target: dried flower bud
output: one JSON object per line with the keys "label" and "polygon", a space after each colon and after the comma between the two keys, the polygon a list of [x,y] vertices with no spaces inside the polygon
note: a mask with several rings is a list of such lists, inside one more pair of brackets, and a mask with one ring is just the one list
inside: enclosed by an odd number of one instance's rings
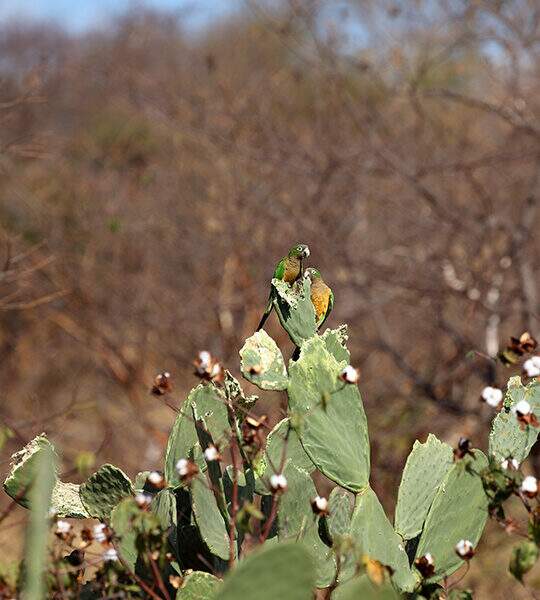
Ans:
{"label": "dried flower bud", "polygon": [[523,367],[523,372],[526,376],[531,378],[540,376],[540,356],[534,356],[524,362]]}
{"label": "dried flower bud", "polygon": [[519,337],[519,342],[520,346],[524,353],[528,353],[534,351],[538,345],[536,340],[531,336],[529,332],[525,332]]}
{"label": "dried flower bud", "polygon": [[188,483],[198,474],[199,470],[197,466],[193,461],[183,458],[178,460],[176,464],[176,469],[179,475],[182,482]]}
{"label": "dried flower bud", "polygon": [[388,577],[391,577],[394,571],[391,567],[384,565],[379,561],[371,558],[367,555],[362,555],[362,562],[365,568],[366,574],[370,581],[377,586],[382,586]]}
{"label": "dried flower bud", "polygon": [[115,548],[109,548],[103,553],[102,557],[104,561],[109,562],[113,562],[118,560],[118,554]]}
{"label": "dried flower bud", "polygon": [[153,386],[151,392],[155,395],[163,395],[172,392],[171,376],[168,371],[164,371],[156,376],[154,380]]}
{"label": "dried flower bud", "polygon": [[175,589],[179,589],[183,581],[182,577],[178,575],[170,575],[169,578],[169,582],[171,586]]}
{"label": "dried flower bud", "polygon": [[485,403],[494,408],[500,407],[503,399],[503,392],[498,388],[488,386],[483,389],[481,394],[481,398]]}
{"label": "dried flower bud", "polygon": [[85,554],[83,550],[79,549],[74,549],[70,554],[64,557],[65,561],[72,566],[76,567],[80,567],[84,562]]}
{"label": "dried flower bud", "polygon": [[254,364],[256,365],[251,365],[248,370],[249,374],[254,375],[259,375],[262,371],[262,366],[259,364]]}
{"label": "dried flower bud", "polygon": [[531,405],[525,400],[520,400],[516,405],[512,407],[511,411],[515,414],[521,429],[525,429],[529,425],[537,428],[540,424],[532,409]]}
{"label": "dried flower bud", "polygon": [[100,543],[104,543],[109,542],[112,537],[112,533],[105,524],[99,523],[93,527],[92,536],[94,540]]}
{"label": "dried flower bud", "polygon": [[152,495],[149,494],[144,492],[141,492],[135,495],[135,501],[138,507],[142,509],[146,509],[151,504],[152,500]]}
{"label": "dried flower bud", "polygon": [[217,461],[221,460],[221,457],[218,450],[215,446],[211,445],[206,448],[204,452],[204,456],[207,461]]}
{"label": "dried flower bud", "polygon": [[355,368],[348,364],[340,373],[339,378],[346,383],[351,384],[357,384],[359,380],[360,376],[359,370]]}
{"label": "dried flower bud", "polygon": [[151,471],[147,477],[146,484],[152,489],[157,491],[162,490],[166,486],[166,482],[163,474],[158,471]]}
{"label": "dried flower bud", "polygon": [[534,498],[538,492],[538,486],[537,479],[533,476],[528,476],[524,478],[524,479],[520,487],[520,491],[526,496],[530,498]]}
{"label": "dried flower bud", "polygon": [[287,480],[283,474],[273,474],[270,478],[270,484],[271,490],[275,493],[282,493],[286,491],[287,487]]}
{"label": "dried flower bud", "polygon": [[324,497],[317,496],[311,500],[311,505],[313,513],[318,516],[325,516],[329,514],[328,507],[328,500]]}
{"label": "dried flower bud", "polygon": [[220,384],[224,379],[224,370],[220,362],[207,351],[201,351],[193,362],[195,369],[195,375],[206,381],[212,381]]}
{"label": "dried flower bud", "polygon": [[422,577],[427,578],[431,577],[433,575],[435,570],[435,566],[433,558],[430,553],[426,553],[425,555],[418,558],[414,561],[415,566],[422,576]]}
{"label": "dried flower bud", "polygon": [[91,529],[87,527],[86,527],[81,530],[80,535],[82,540],[88,544],[92,542],[94,538],[93,533]]}
{"label": "dried flower bud", "polygon": [[467,455],[474,456],[474,455],[471,449],[471,444],[469,438],[461,437],[458,442],[457,448],[455,448],[453,452],[454,454],[454,459],[462,459]]}
{"label": "dried flower bud", "polygon": [[455,548],[456,554],[461,558],[465,560],[470,560],[474,555],[474,548],[471,542],[468,540],[461,539],[456,545]]}
{"label": "dried flower bud", "polygon": [[500,464],[501,464],[502,469],[507,470],[518,470],[520,465],[519,466],[519,462],[515,459],[513,458],[509,458],[507,459],[503,459]]}
{"label": "dried flower bud", "polygon": [[55,535],[61,539],[66,540],[70,534],[72,529],[72,525],[68,521],[62,520],[58,520],[56,524]]}
{"label": "dried flower bud", "polygon": [[266,415],[263,415],[258,418],[247,416],[242,425],[242,434],[244,443],[253,450],[258,450],[264,444],[263,428],[266,423],[267,419]]}

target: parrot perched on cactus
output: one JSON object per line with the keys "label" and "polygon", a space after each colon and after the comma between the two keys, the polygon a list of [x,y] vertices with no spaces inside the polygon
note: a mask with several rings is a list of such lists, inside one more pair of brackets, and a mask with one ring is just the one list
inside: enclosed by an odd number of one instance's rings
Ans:
{"label": "parrot perched on cactus", "polygon": [[315,268],[311,267],[305,270],[304,277],[309,278],[311,285],[311,300],[315,310],[316,321],[318,330],[323,325],[333,308],[334,302],[334,295],[331,289],[323,280],[319,270]]}
{"label": "parrot perched on cactus", "polygon": [[[286,256],[281,259],[277,264],[272,278],[282,280],[291,285],[302,275],[303,260],[310,255],[309,247],[305,244],[296,244],[291,248]],[[265,311],[257,328],[257,332],[263,327],[272,310],[275,293],[273,286],[270,292]]]}

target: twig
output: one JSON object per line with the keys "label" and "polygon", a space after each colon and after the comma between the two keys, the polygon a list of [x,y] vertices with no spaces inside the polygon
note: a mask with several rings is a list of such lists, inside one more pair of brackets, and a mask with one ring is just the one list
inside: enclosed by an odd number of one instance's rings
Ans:
{"label": "twig", "polygon": [[155,582],[156,582],[160,590],[163,594],[166,600],[171,600],[168,592],[165,586],[160,572],[153,558],[148,553],[148,556],[152,570]]}
{"label": "twig", "polygon": [[229,568],[233,568],[235,557],[234,547],[235,537],[236,518],[238,509],[238,467],[236,449],[237,440],[235,435],[231,436],[231,442],[230,451],[233,470],[233,479],[232,494],[231,509],[229,525]]}

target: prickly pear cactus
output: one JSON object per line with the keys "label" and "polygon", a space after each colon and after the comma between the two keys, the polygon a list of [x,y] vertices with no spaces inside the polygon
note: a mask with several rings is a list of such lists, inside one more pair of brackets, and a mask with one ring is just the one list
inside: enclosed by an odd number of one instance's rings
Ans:
{"label": "prickly pear cactus", "polygon": [[437,581],[453,573],[464,562],[455,553],[455,545],[462,539],[469,540],[473,546],[477,544],[483,531],[488,516],[487,507],[487,498],[479,474],[488,464],[486,457],[480,450],[475,449],[473,457],[467,456],[456,462],[446,474],[439,486],[427,515],[416,553],[417,558],[431,553],[435,564],[435,572],[431,580]]}
{"label": "prickly pear cactus", "polygon": [[371,488],[368,488],[357,496],[351,523],[351,534],[355,542],[357,550],[361,555],[367,555],[371,559],[379,561],[393,570],[392,580],[399,590],[406,592],[412,592],[419,579],[410,568],[408,558],[401,537],[395,532],[384,511],[376,495]]}
{"label": "prickly pear cactus", "polygon": [[215,596],[221,584],[220,579],[206,572],[194,571],[187,574],[182,583],[181,588],[177,591],[176,600],[209,600]]}
{"label": "prickly pear cactus", "polygon": [[80,494],[82,502],[89,515],[102,519],[108,519],[115,506],[123,499],[134,494],[134,490],[130,480],[119,468],[109,464],[105,464],[95,473],[88,478],[80,487]]}
{"label": "prickly pear cactus", "polygon": [[302,541],[311,551],[315,561],[316,571],[316,586],[320,588],[328,587],[335,578],[336,565],[332,553],[319,537],[318,524],[311,510],[310,502],[318,493],[308,472],[294,466],[290,461],[284,470],[287,481],[287,490],[280,502],[278,513],[278,539],[283,540],[293,540]]}
{"label": "prickly pear cactus", "polygon": [[339,363],[327,349],[323,339],[317,335],[303,344],[299,360],[290,364],[289,371],[290,381],[288,389],[290,411],[295,415],[298,423],[297,431],[304,449],[312,461],[321,472],[329,478],[350,491],[357,492],[366,487],[368,483],[370,466],[370,453],[366,418],[357,386],[343,383],[339,378],[340,373],[346,365],[345,361]]}
{"label": "prickly pear cactus", "polygon": [[307,549],[301,544],[293,542],[284,542],[254,552],[244,559],[234,571],[225,579],[214,600],[238,600],[244,598],[253,598],[255,589],[257,600],[275,600],[281,598],[289,600],[311,600],[315,581],[315,571],[311,555]]}
{"label": "prickly pear cactus", "polygon": [[297,282],[293,288],[283,281],[273,279],[272,284],[276,292],[274,303],[274,307],[281,324],[288,334],[294,344],[300,348],[303,342],[315,335],[317,328],[315,317],[315,312],[310,297],[310,282],[306,279],[300,282]]}
{"label": "prickly pear cactus", "polygon": [[489,454],[500,461],[510,457],[515,459],[521,464],[527,457],[538,436],[539,431],[537,427],[529,426],[521,427],[517,420],[516,415],[511,411],[512,407],[522,400],[527,400],[536,416],[540,419],[540,385],[532,381],[527,387],[523,386],[520,377],[512,377],[508,384],[507,396],[502,410],[494,419],[489,439]]}
{"label": "prickly pear cactus", "polygon": [[[225,434],[229,428],[225,396],[222,391],[213,385],[201,384],[191,391],[181,408],[177,416],[168,440],[165,461],[165,478],[172,485],[178,485],[180,481],[176,468],[177,461],[195,454],[195,448],[200,449],[198,442],[198,437],[193,418],[193,408],[195,407],[198,415],[203,417],[215,441],[226,444],[226,438]],[[200,468],[205,469],[204,460],[199,452],[200,459],[198,463]]]}
{"label": "prickly pear cactus", "polygon": [[[29,489],[35,473],[34,464],[44,452],[52,452],[56,456],[53,446],[43,433],[33,439],[20,451],[13,455],[10,471],[4,483],[4,488],[7,493],[22,506],[29,508]],[[58,517],[86,518],[90,516],[83,504],[80,495],[80,485],[62,482],[58,478],[56,472],[53,472],[54,484],[51,496],[51,508]]]}
{"label": "prickly pear cactus", "polygon": [[264,330],[260,330],[250,337],[246,341],[240,352],[242,373],[247,380],[264,390],[286,390],[288,383],[288,378],[282,354],[276,343]]}
{"label": "prickly pear cactus", "polygon": [[426,443],[415,442],[406,463],[399,489],[395,517],[395,529],[405,540],[409,540],[417,536],[422,530],[427,514],[442,480],[452,466],[453,458],[453,452],[450,446],[438,440],[433,434],[429,434]]}

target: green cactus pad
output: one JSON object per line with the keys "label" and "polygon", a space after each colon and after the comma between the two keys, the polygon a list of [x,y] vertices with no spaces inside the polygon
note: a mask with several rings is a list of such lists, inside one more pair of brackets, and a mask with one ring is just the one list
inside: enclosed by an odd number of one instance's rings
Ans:
{"label": "green cactus pad", "polygon": [[200,571],[194,571],[186,575],[184,579],[181,588],[177,591],[176,600],[212,600],[221,585],[221,580],[208,573]]}
{"label": "green cactus pad", "polygon": [[376,585],[370,581],[366,574],[353,579],[342,585],[338,586],[332,597],[332,600],[399,600],[401,597],[394,589],[391,585],[387,583],[380,586]]}
{"label": "green cactus pad", "polygon": [[413,448],[407,459],[399,489],[395,517],[395,529],[405,540],[409,540],[417,536],[422,530],[424,522],[441,481],[452,466],[453,458],[453,452],[450,446],[438,440],[433,434],[429,434],[426,442],[422,444],[418,441],[414,442]]}
{"label": "green cactus pad", "polygon": [[249,381],[264,390],[286,390],[288,383],[288,378],[284,360],[281,352],[274,340],[263,330],[260,330],[247,339],[244,345],[240,351],[241,363],[241,370],[244,377]]}
{"label": "green cactus pad", "polygon": [[214,600],[239,600],[243,599],[256,600],[312,600],[315,581],[315,573],[311,555],[307,549],[302,544],[289,542],[276,544],[272,543],[260,550],[256,550],[240,562],[237,568],[224,579],[223,585],[216,595]]}
{"label": "green cactus pad", "polygon": [[241,387],[237,379],[226,369],[223,384],[227,399],[231,401],[235,409],[237,416],[241,419],[251,410],[259,398],[255,395],[246,396]]}
{"label": "green cactus pad", "polygon": [[265,475],[270,475],[274,473],[273,467],[278,471],[282,460],[285,458],[285,462],[289,460],[297,467],[305,470],[310,473],[315,470],[315,466],[307,454],[302,446],[295,430],[291,427],[289,432],[289,419],[287,418],[279,422],[270,432],[267,437],[266,444],[266,450],[264,455],[265,467]]}
{"label": "green cactus pad", "polygon": [[453,573],[464,562],[455,553],[455,545],[462,539],[468,540],[476,547],[484,528],[488,516],[487,507],[487,500],[479,473],[489,464],[481,450],[474,449],[474,457],[467,456],[454,464],[445,476],[440,484],[427,516],[415,556],[420,557],[428,553],[432,555],[435,565],[435,575],[428,581],[437,581]]}
{"label": "green cactus pad", "polygon": [[272,279],[272,284],[276,292],[273,304],[281,324],[287,332],[293,343],[300,347],[304,341],[312,337],[317,331],[314,308],[310,298],[310,282],[306,279],[301,282],[297,282],[294,287],[289,286],[286,282],[276,279]]}
{"label": "green cactus pad", "polygon": [[336,486],[331,492],[329,496],[328,503],[329,516],[327,517],[328,529],[330,536],[334,542],[343,536],[348,534],[350,530],[352,512],[351,493]]}
{"label": "green cactus pad", "polygon": [[29,478],[32,483],[28,491],[30,510],[30,516],[26,534],[25,550],[24,589],[22,596],[27,600],[41,600],[45,598],[46,586],[44,579],[47,566],[47,548],[49,528],[48,513],[52,491],[56,481],[56,456],[51,445],[44,444],[40,452],[35,453],[29,467],[32,471]]}
{"label": "green cactus pad", "polygon": [[[13,454],[10,471],[4,483],[4,488],[7,493],[22,506],[29,508],[29,489],[35,472],[33,465],[44,451],[51,451],[56,456],[53,446],[43,433],[28,443],[21,451]],[[80,500],[79,485],[63,482],[58,479],[56,473],[53,473],[55,483],[51,497],[51,507],[57,517],[86,518],[90,516]]]}
{"label": "green cactus pad", "polygon": [[367,422],[359,391],[356,385],[344,384],[338,377],[346,362],[339,363],[328,351],[324,341],[320,336],[315,336],[303,344],[299,360],[289,366],[290,380],[288,390],[290,410],[301,420],[298,431],[301,442],[306,452],[320,471],[329,478],[350,491],[357,492],[368,486],[370,462]]}
{"label": "green cactus pad", "polygon": [[181,484],[176,469],[176,464],[180,458],[188,458],[192,452],[199,457],[198,463],[201,470],[206,468],[202,454],[195,451],[198,446],[198,439],[193,416],[193,407],[196,411],[196,414],[204,419],[209,431],[216,443],[221,443],[225,445],[226,439],[225,432],[229,430],[229,426],[225,396],[222,391],[212,384],[201,384],[191,391],[181,408],[177,416],[168,440],[165,461],[165,476],[167,481],[172,487]]}
{"label": "green cactus pad", "polygon": [[310,502],[317,495],[317,491],[308,472],[295,466],[289,461],[284,470],[284,474],[287,480],[287,490],[280,499],[278,511],[278,535],[280,542],[284,540],[295,540],[303,542],[310,550],[315,560],[316,572],[316,586],[320,588],[328,587],[334,580],[336,567],[332,552],[322,541],[318,533],[318,525],[317,520],[312,511]]}
{"label": "green cactus pad", "polygon": [[[35,464],[44,451],[52,451],[54,454],[54,448],[44,433],[37,436],[32,440],[21,450],[12,455],[9,473],[4,483],[4,488],[7,494],[25,508],[29,508],[29,496],[30,486],[36,473]],[[55,480],[57,479],[55,471],[52,473]],[[47,463],[50,469],[51,463]]]}
{"label": "green cactus pad", "polygon": [[93,517],[101,519],[108,519],[114,507],[125,497],[133,495],[134,491],[131,482],[125,473],[118,468],[110,464],[106,464],[102,466],[80,486],[80,496],[83,504],[88,513]]}
{"label": "green cactus pad", "polygon": [[192,481],[190,489],[191,495],[193,514],[201,536],[208,549],[215,555],[224,560],[229,560],[229,534],[222,515],[219,510],[213,491],[208,487],[208,483],[204,475],[200,475]]}
{"label": "green cactus pad", "polygon": [[410,568],[408,558],[404,548],[402,539],[394,530],[385,513],[375,493],[370,487],[357,496],[351,523],[351,534],[356,546],[357,556],[367,555],[372,559],[380,561],[383,565],[391,567],[394,572],[392,578],[395,585],[403,592],[412,592],[417,582],[417,577]]}
{"label": "green cactus pad", "polygon": [[53,509],[57,517],[81,518],[89,518],[90,516],[82,501],[80,494],[80,486],[77,484],[67,483],[57,480],[52,493],[51,502],[51,509]]}
{"label": "green cactus pad", "polygon": [[325,330],[321,337],[324,341],[328,352],[334,356],[338,362],[345,361],[349,364],[350,358],[350,354],[346,346],[346,342],[348,341],[348,326],[344,324],[335,329],[329,329]]}
{"label": "green cactus pad", "polygon": [[136,564],[138,552],[137,553],[136,542],[137,534],[133,526],[133,522],[139,515],[141,511],[133,498],[126,498],[115,506],[111,513],[111,525],[115,533],[120,538],[118,549],[123,559],[134,569]]}
{"label": "green cactus pad", "polygon": [[158,492],[151,502],[150,508],[160,522],[162,529],[166,530],[173,526],[177,526],[177,517],[176,496],[172,490],[167,488]]}
{"label": "green cactus pad", "polygon": [[532,383],[525,387],[521,381],[521,377],[511,377],[508,384],[507,396],[504,409],[494,418],[489,438],[489,454],[499,461],[511,457],[522,463],[527,457],[538,436],[540,429],[527,425],[523,430],[520,426],[515,415],[509,409],[522,400],[527,400],[536,416],[540,419],[540,385]]}

